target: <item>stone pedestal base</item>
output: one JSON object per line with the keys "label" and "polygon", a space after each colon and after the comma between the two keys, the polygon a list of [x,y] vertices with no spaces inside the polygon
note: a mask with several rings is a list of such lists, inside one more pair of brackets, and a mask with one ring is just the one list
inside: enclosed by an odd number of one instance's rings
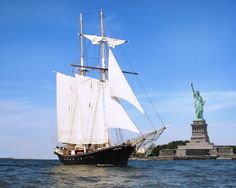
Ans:
{"label": "stone pedestal base", "polygon": [[192,129],[192,135],[190,143],[194,144],[203,143],[209,143],[209,138],[207,128],[207,122],[206,124],[205,120],[194,120],[192,124],[191,123]]}
{"label": "stone pedestal base", "polygon": [[217,151],[213,143],[210,143],[207,130],[207,122],[206,124],[205,120],[194,120],[192,124],[191,123],[192,129],[192,136],[190,142],[191,143],[188,143],[184,146],[179,146],[177,150],[176,151],[176,156],[179,157],[196,156],[200,157],[201,156],[203,157],[208,156],[212,156],[216,157]]}
{"label": "stone pedestal base", "polygon": [[192,129],[192,134],[190,142],[183,146],[178,146],[178,149],[174,150],[162,150],[160,153],[160,158],[165,158],[177,160],[201,159],[235,159],[236,161],[236,154],[233,153],[233,148],[229,146],[216,146],[212,143],[210,143],[210,142],[207,130],[207,123],[203,120],[194,120],[192,124],[191,123]]}

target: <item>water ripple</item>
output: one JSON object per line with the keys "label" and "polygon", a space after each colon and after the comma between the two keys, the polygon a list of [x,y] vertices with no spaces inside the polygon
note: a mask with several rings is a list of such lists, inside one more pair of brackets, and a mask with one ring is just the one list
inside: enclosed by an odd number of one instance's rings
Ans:
{"label": "water ripple", "polygon": [[56,160],[0,160],[0,188],[11,187],[62,187],[89,188],[94,187],[98,188],[111,187],[117,188],[130,187],[144,188],[149,187],[155,187],[159,188],[172,187],[180,188],[184,187],[188,188],[209,187],[236,187],[236,161],[221,161],[217,160],[187,161],[130,161],[129,166],[124,168],[118,167],[102,167],[81,165],[79,166],[68,166],[62,165]]}

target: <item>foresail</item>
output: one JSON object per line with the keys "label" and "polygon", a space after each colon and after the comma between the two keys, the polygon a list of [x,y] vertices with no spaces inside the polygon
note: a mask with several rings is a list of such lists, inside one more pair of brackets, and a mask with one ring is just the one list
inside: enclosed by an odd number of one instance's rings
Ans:
{"label": "foresail", "polygon": [[144,111],[133,92],[128,83],[119,66],[111,50],[109,48],[109,62],[108,67],[109,73],[108,77],[111,96],[124,99],[125,100],[129,102],[141,112],[144,113]]}
{"label": "foresail", "polygon": [[108,46],[114,48],[119,45],[123,44],[123,43],[127,42],[126,40],[116,39],[107,37],[103,37],[94,35],[90,35],[84,34],[83,36],[88,39],[93,43],[91,44],[97,45],[101,43],[103,40],[103,42],[107,42]]}
{"label": "foresail", "polygon": [[77,89],[75,83],[75,78],[60,73],[56,73],[57,87],[56,86],[57,96],[57,130],[58,142],[67,143],[78,143],[82,142],[82,136],[80,130],[81,128],[79,123],[78,122],[79,119],[78,114],[78,110],[75,100],[76,102],[77,96]]}

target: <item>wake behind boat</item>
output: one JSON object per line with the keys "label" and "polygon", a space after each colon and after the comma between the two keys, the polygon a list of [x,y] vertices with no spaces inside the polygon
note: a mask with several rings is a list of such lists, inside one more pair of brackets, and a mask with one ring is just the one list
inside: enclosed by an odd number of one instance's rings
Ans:
{"label": "wake behind boat", "polygon": [[[104,35],[103,16],[103,11],[100,12],[101,30],[101,36],[83,34],[82,23],[82,13],[80,16],[80,38],[81,52],[80,65],[73,65],[78,71],[73,77],[58,72],[56,73],[57,87],[57,124],[58,142],[64,146],[57,146],[54,151],[62,163],[67,165],[90,164],[126,166],[131,153],[137,148],[146,143],[157,139],[165,129],[165,126],[159,130],[155,130],[151,132],[130,140],[125,141],[121,144],[115,145],[111,145],[109,131],[110,129],[127,130],[137,133],[141,133],[135,125],[121,104],[120,99],[126,100],[142,113],[144,113],[143,109],[132,90],[123,73],[137,74],[132,72],[122,71],[117,62],[111,48],[124,44],[127,40],[114,39]],[[101,46],[101,67],[86,66],[84,63],[84,51],[83,42],[84,38],[90,40],[92,44]],[[97,70],[101,73],[99,78],[94,78],[87,75],[88,69]],[[104,54],[108,49],[108,57]]]}

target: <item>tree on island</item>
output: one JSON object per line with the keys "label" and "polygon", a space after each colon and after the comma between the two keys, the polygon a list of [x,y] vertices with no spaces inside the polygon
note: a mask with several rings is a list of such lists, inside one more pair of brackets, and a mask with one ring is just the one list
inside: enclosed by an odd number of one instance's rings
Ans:
{"label": "tree on island", "polygon": [[184,140],[180,140],[178,141],[173,141],[167,144],[159,145],[156,146],[148,156],[159,156],[159,154],[160,150],[165,149],[176,149],[179,147],[177,146],[183,145],[187,145],[185,144],[189,142],[188,140],[182,141]]}
{"label": "tree on island", "polygon": [[159,156],[159,154],[160,150],[165,149],[176,149],[179,147],[177,146],[183,145],[187,145],[185,144],[189,142],[188,140],[182,141],[184,140],[181,140],[177,141],[173,141],[167,144],[159,145],[152,144],[147,148],[145,153],[143,154],[137,153],[139,152],[134,152],[132,155],[132,157],[136,157],[140,158],[152,156]]}

